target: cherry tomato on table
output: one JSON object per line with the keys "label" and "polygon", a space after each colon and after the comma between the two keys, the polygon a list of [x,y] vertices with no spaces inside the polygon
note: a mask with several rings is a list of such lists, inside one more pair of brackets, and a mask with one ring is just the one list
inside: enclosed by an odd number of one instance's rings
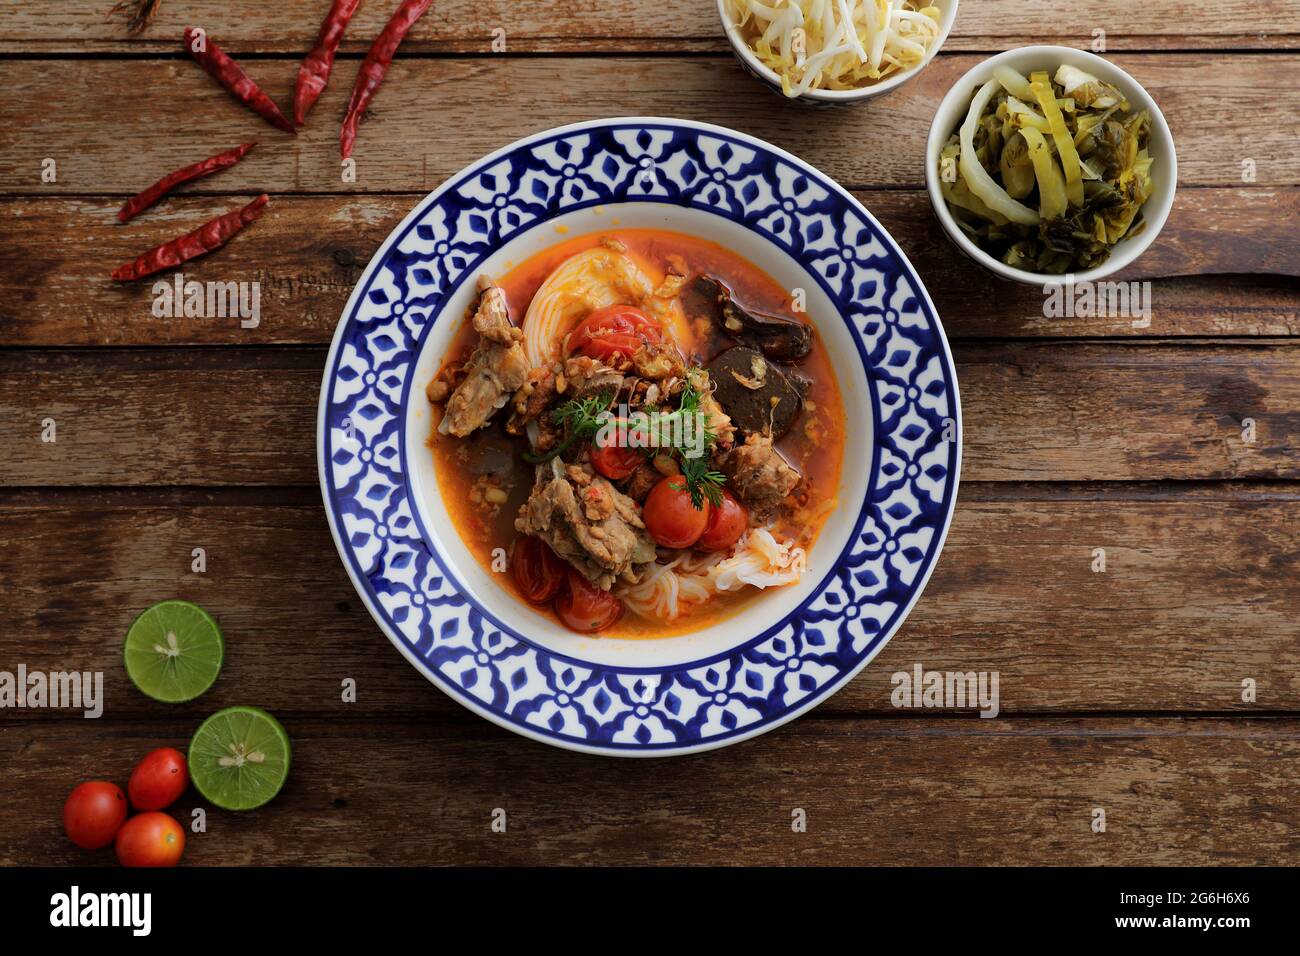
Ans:
{"label": "cherry tomato on table", "polygon": [[643,345],[660,343],[661,331],[657,322],[639,309],[625,305],[613,305],[594,310],[574,330],[569,339],[569,351],[607,362],[617,355],[629,358]]}
{"label": "cherry tomato on table", "polygon": [[177,821],[165,813],[150,811],[133,816],[118,832],[115,843],[116,854],[120,863],[128,867],[168,867],[177,865],[183,853],[185,844],[185,832]]}
{"label": "cherry tomato on table", "polygon": [[623,603],[610,593],[594,586],[577,570],[568,569],[566,586],[555,600],[554,607],[556,613],[564,624],[572,630],[583,633],[594,633],[610,627],[620,619],[624,611]]}
{"label": "cherry tomato on table", "polygon": [[517,539],[511,564],[511,572],[522,596],[531,603],[543,606],[553,600],[559,592],[564,582],[568,566],[546,543],[534,536],[527,536]]}
{"label": "cherry tomato on table", "polygon": [[134,809],[146,811],[160,810],[172,804],[184,793],[190,781],[185,756],[173,748],[159,748],[148,754],[135,768],[128,783],[128,793]]}
{"label": "cherry tomato on table", "polygon": [[708,525],[711,506],[706,498],[699,509],[694,506],[684,478],[680,476],[664,477],[651,491],[644,504],[643,517],[646,529],[659,545],[671,548],[689,548],[698,541]]}
{"label": "cherry tomato on table", "polygon": [[712,507],[705,530],[694,545],[698,548],[707,551],[724,551],[734,546],[749,525],[749,515],[747,509],[728,490],[722,489],[722,504]]}
{"label": "cherry tomato on table", "polygon": [[63,823],[65,831],[74,844],[85,849],[96,849],[106,846],[113,841],[126,819],[128,807],[126,797],[120,788],[108,781],[91,781],[79,785],[71,792],[63,807]]}

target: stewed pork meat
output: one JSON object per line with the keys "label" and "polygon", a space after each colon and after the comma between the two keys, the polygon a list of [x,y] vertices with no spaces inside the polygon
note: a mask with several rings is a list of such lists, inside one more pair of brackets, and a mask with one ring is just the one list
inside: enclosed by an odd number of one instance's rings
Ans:
{"label": "stewed pork meat", "polygon": [[523,332],[511,324],[504,291],[483,277],[479,283],[480,297],[472,323],[481,340],[465,366],[464,377],[446,401],[444,416],[439,426],[440,433],[464,437],[487,424],[498,409],[504,407],[528,379],[529,364],[522,348]]}
{"label": "stewed pork meat", "polygon": [[619,579],[636,581],[635,566],[654,561],[656,555],[654,543],[645,530],[639,506],[584,464],[564,465],[538,465],[534,488],[515,521],[516,530],[523,534],[538,536],[596,586],[607,590]]}

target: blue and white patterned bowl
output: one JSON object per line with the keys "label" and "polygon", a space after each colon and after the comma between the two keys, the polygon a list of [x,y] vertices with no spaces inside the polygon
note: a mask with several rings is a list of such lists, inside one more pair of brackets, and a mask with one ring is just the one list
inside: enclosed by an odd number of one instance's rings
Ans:
{"label": "blue and white patterned bowl", "polygon": [[[954,508],[960,467],[961,413],[952,357],[928,293],[891,237],[853,197],[813,167],[763,141],[719,127],[670,118],[620,118],[576,124],[527,137],[475,163],[425,198],[382,244],[345,306],[326,364],[319,407],[318,458],[325,507],[337,546],[358,592],[388,638],[433,684],[478,714],[530,738],[580,751],[625,756],[672,755],[712,749],[747,739],[791,720],[833,694],[878,654],[915,603],[937,560]],[[499,274],[563,237],[618,227],[656,227],[707,237],[748,258],[790,289],[799,288],[835,366],[849,425],[838,505],[810,554],[811,570],[801,583],[762,596],[722,624],[680,637],[642,641],[578,636],[513,599],[472,556],[452,526],[438,489],[427,441],[432,420],[422,392],[471,302],[479,273]]]}

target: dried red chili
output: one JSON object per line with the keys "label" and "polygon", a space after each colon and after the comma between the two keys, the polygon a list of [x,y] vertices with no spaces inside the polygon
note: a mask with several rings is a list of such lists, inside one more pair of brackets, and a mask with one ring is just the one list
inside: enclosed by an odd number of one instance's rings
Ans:
{"label": "dried red chili", "polygon": [[327,85],[336,52],[346,29],[361,0],[335,0],[322,24],[316,46],[308,53],[300,67],[295,90],[294,113],[295,124],[304,125],[306,116]]}
{"label": "dried red chili", "polygon": [[191,27],[186,27],[184,33],[186,48],[203,69],[244,103],[273,125],[290,133],[295,133],[294,127],[270,98],[211,38],[203,33],[201,47],[198,48],[199,31]]}
{"label": "dried red chili", "polygon": [[178,186],[184,183],[228,168],[239,162],[257,143],[248,142],[227,151],[174,171],[168,174],[126,202],[116,215],[120,222],[126,222],[154,204]]}
{"label": "dried red chili", "polygon": [[258,218],[269,201],[268,194],[262,194],[244,207],[218,216],[192,232],[157,246],[113,271],[112,278],[117,281],[132,281],[214,251],[225,244],[245,227]]}
{"label": "dried red chili", "polygon": [[409,30],[429,8],[433,0],[404,0],[373,43],[364,60],[356,78],[340,133],[340,147],[343,160],[349,158],[355,141],[358,124],[365,109],[386,75],[395,52]]}

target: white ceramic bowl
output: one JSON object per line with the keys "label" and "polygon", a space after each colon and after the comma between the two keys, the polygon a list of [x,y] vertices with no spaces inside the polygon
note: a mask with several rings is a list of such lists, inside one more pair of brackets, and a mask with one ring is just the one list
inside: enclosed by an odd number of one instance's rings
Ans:
{"label": "white ceramic bowl", "polygon": [[1104,58],[1069,47],[1042,45],[1013,49],[987,59],[963,75],[948,92],[936,112],[927,140],[925,178],[932,206],[950,240],[972,260],[1002,278],[1037,286],[1059,283],[1065,278],[1059,275],[1031,272],[1008,266],[978,247],[955,221],[941,192],[938,166],[942,147],[964,120],[975,92],[991,77],[995,66],[1006,65],[1025,75],[1036,70],[1048,70],[1053,74],[1062,63],[1087,71],[1122,91],[1134,110],[1147,110],[1151,116],[1150,152],[1153,159],[1154,192],[1141,209],[1146,224],[1142,231],[1117,243],[1106,262],[1093,269],[1071,274],[1075,282],[1097,281],[1128,266],[1152,244],[1163,227],[1172,207],[1178,176],[1174,142],[1163,113],[1145,89],[1127,73]]}
{"label": "white ceramic bowl", "polygon": [[[794,102],[809,102],[819,104],[840,104],[864,101],[888,93],[916,75],[928,65],[943,45],[954,23],[959,0],[932,0],[932,4],[940,9],[941,13],[939,36],[923,61],[915,67],[893,75],[878,83],[851,90],[811,90],[794,99]],[[775,72],[761,62],[742,37],[728,10],[728,0],[717,0],[717,7],[724,30],[733,51],[746,69],[785,98],[780,78]]]}

